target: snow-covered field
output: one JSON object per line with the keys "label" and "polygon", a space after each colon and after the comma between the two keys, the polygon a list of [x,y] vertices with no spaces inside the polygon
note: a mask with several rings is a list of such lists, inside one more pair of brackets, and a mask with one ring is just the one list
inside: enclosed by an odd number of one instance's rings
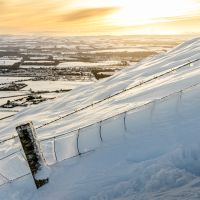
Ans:
{"label": "snow-covered field", "polygon": [[19,81],[23,80],[21,81],[26,80],[30,79],[30,77],[12,77],[4,76],[6,77],[1,76],[0,79],[0,84],[11,83],[12,82]]}
{"label": "snow-covered field", "polygon": [[57,64],[57,68],[68,68],[83,67],[103,67],[114,66],[112,65],[117,66],[121,64],[119,61],[105,61],[103,62],[98,62],[100,63],[96,62],[95,63],[89,62],[68,62],[60,63],[58,66]]}
{"label": "snow-covered field", "polygon": [[[152,51],[159,52],[163,52],[163,48],[162,47],[158,47],[147,45],[149,46],[139,46],[135,47],[119,48],[115,49],[101,50],[94,50],[90,52],[93,53],[107,53],[122,52],[133,52],[131,53],[138,52],[147,52]],[[170,49],[169,47],[168,49]],[[167,51],[167,48],[166,49]]]}
{"label": "snow-covered field", "polygon": [[79,86],[87,85],[91,83],[92,82],[88,82],[72,81],[66,81],[58,80],[56,81],[26,81],[27,87],[23,88],[23,90],[27,90],[32,89],[34,91],[53,91],[62,89],[64,90],[73,89]]}
{"label": "snow-covered field", "polygon": [[[52,101],[44,102],[37,106],[23,110],[13,117],[0,123],[0,134],[1,140],[16,135],[15,127],[19,124],[31,119],[37,129],[37,136],[40,141],[43,154],[49,167],[49,173],[50,183],[36,191],[30,175],[19,177],[30,173],[27,164],[19,150],[21,148],[17,138],[0,144],[0,183],[5,185],[0,187],[0,199],[17,200],[43,200],[47,199],[72,200],[144,200],[148,199],[157,200],[195,200],[200,199],[200,127],[199,123],[200,117],[200,38],[196,38],[185,43],[166,53],[161,54],[152,58],[148,58],[119,72],[111,77],[89,85],[79,87],[66,94]],[[10,183],[6,182],[18,178],[20,178]]]}
{"label": "snow-covered field", "polygon": [[17,63],[21,62],[21,58],[13,60],[9,59],[2,59],[4,58],[0,59],[0,66],[11,66]]}
{"label": "snow-covered field", "polygon": [[3,98],[5,98],[17,96],[23,96],[27,95],[27,91],[1,91],[0,94],[0,99]]}
{"label": "snow-covered field", "polygon": [[54,65],[45,65],[47,66],[43,65],[33,65],[27,64],[29,65],[20,65],[20,68],[23,69],[27,69],[32,68],[36,69],[45,68],[53,68],[56,66]]}

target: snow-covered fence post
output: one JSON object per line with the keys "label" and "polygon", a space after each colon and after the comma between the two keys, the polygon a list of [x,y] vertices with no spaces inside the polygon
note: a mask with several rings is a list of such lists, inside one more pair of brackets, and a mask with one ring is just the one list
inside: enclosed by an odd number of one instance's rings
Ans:
{"label": "snow-covered fence post", "polygon": [[102,121],[100,121],[99,124],[99,134],[101,141],[102,142],[103,142],[102,133]]}
{"label": "snow-covered fence post", "polygon": [[79,139],[80,133],[80,129],[78,129],[77,138],[77,149],[78,155],[81,155],[81,153],[79,149]]}
{"label": "snow-covered fence post", "polygon": [[45,164],[44,159],[41,153],[39,144],[36,138],[36,133],[32,122],[28,122],[30,123],[27,123],[17,126],[16,129],[17,132],[22,146],[31,172],[36,186],[38,188],[44,185],[44,184],[48,183],[48,178],[46,177],[42,177],[45,170]]}
{"label": "snow-covered fence post", "polygon": [[54,155],[57,163],[58,159],[57,158],[56,147],[56,143],[55,139],[57,138],[53,137],[55,138],[53,139],[54,141],[53,142],[54,146],[53,144],[54,148],[53,146],[54,151]]}
{"label": "snow-covered fence post", "polygon": [[123,124],[124,122],[124,129],[126,133],[127,131],[127,127],[126,122],[127,112],[125,112],[124,115]]}

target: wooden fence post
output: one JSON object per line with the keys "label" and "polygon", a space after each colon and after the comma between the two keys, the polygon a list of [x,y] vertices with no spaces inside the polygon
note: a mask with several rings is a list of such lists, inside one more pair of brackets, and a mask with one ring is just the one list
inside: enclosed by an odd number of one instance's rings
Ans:
{"label": "wooden fence post", "polygon": [[32,122],[28,122],[28,123],[23,124],[16,127],[16,130],[17,132],[22,146],[31,172],[37,189],[44,185],[44,184],[48,183],[48,178],[43,178],[37,177],[38,172],[42,173],[41,172],[41,170],[44,170],[45,164],[44,159],[41,153],[39,144],[36,138],[36,132]]}

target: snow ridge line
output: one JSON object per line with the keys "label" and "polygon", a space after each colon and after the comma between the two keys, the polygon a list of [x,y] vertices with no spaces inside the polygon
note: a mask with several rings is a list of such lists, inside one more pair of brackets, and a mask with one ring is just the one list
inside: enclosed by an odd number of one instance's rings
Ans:
{"label": "snow ridge line", "polygon": [[[187,91],[195,87],[200,85],[200,82],[199,82],[192,85],[180,90],[173,93],[167,95],[161,98],[152,100],[152,101],[147,102],[141,105],[127,110],[114,115],[107,118],[100,120],[102,121],[95,122],[85,126],[74,129],[70,131],[69,132],[54,136],[46,138],[40,139],[39,138],[39,142],[47,141],[53,139],[55,139],[59,137],[67,135],[71,133],[79,131],[78,132],[79,134],[80,130],[87,128],[96,124],[100,124],[100,126],[102,122],[116,117],[123,114],[125,115],[125,118],[128,112],[133,111],[139,109],[156,102],[164,100],[170,97],[178,94],[182,94],[182,93]],[[124,121],[124,125],[126,125],[125,120]]]}
{"label": "snow ridge line", "polygon": [[103,99],[95,102],[87,106],[83,107],[79,109],[77,109],[72,112],[60,117],[56,119],[46,123],[40,126],[36,127],[36,130],[42,128],[51,124],[67,117],[74,114],[84,110],[90,107],[94,107],[93,106],[105,101],[109,99],[119,95],[128,91],[136,88],[142,85],[150,82],[156,79],[171,73],[182,68],[187,66],[200,60],[200,58],[196,59],[192,60],[194,61],[190,61],[177,67],[172,68],[159,75],[152,77],[154,78],[149,78],[149,79],[145,81],[141,81],[135,85],[129,88],[127,88],[118,92]]}

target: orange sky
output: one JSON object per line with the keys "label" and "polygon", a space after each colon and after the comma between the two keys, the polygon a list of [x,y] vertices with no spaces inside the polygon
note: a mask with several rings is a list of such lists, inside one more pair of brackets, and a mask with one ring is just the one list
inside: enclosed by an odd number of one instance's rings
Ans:
{"label": "orange sky", "polygon": [[0,0],[0,9],[1,13],[0,22],[0,33],[18,34],[25,33],[47,33],[67,35],[76,35],[121,34],[183,34],[200,33],[200,0]]}

